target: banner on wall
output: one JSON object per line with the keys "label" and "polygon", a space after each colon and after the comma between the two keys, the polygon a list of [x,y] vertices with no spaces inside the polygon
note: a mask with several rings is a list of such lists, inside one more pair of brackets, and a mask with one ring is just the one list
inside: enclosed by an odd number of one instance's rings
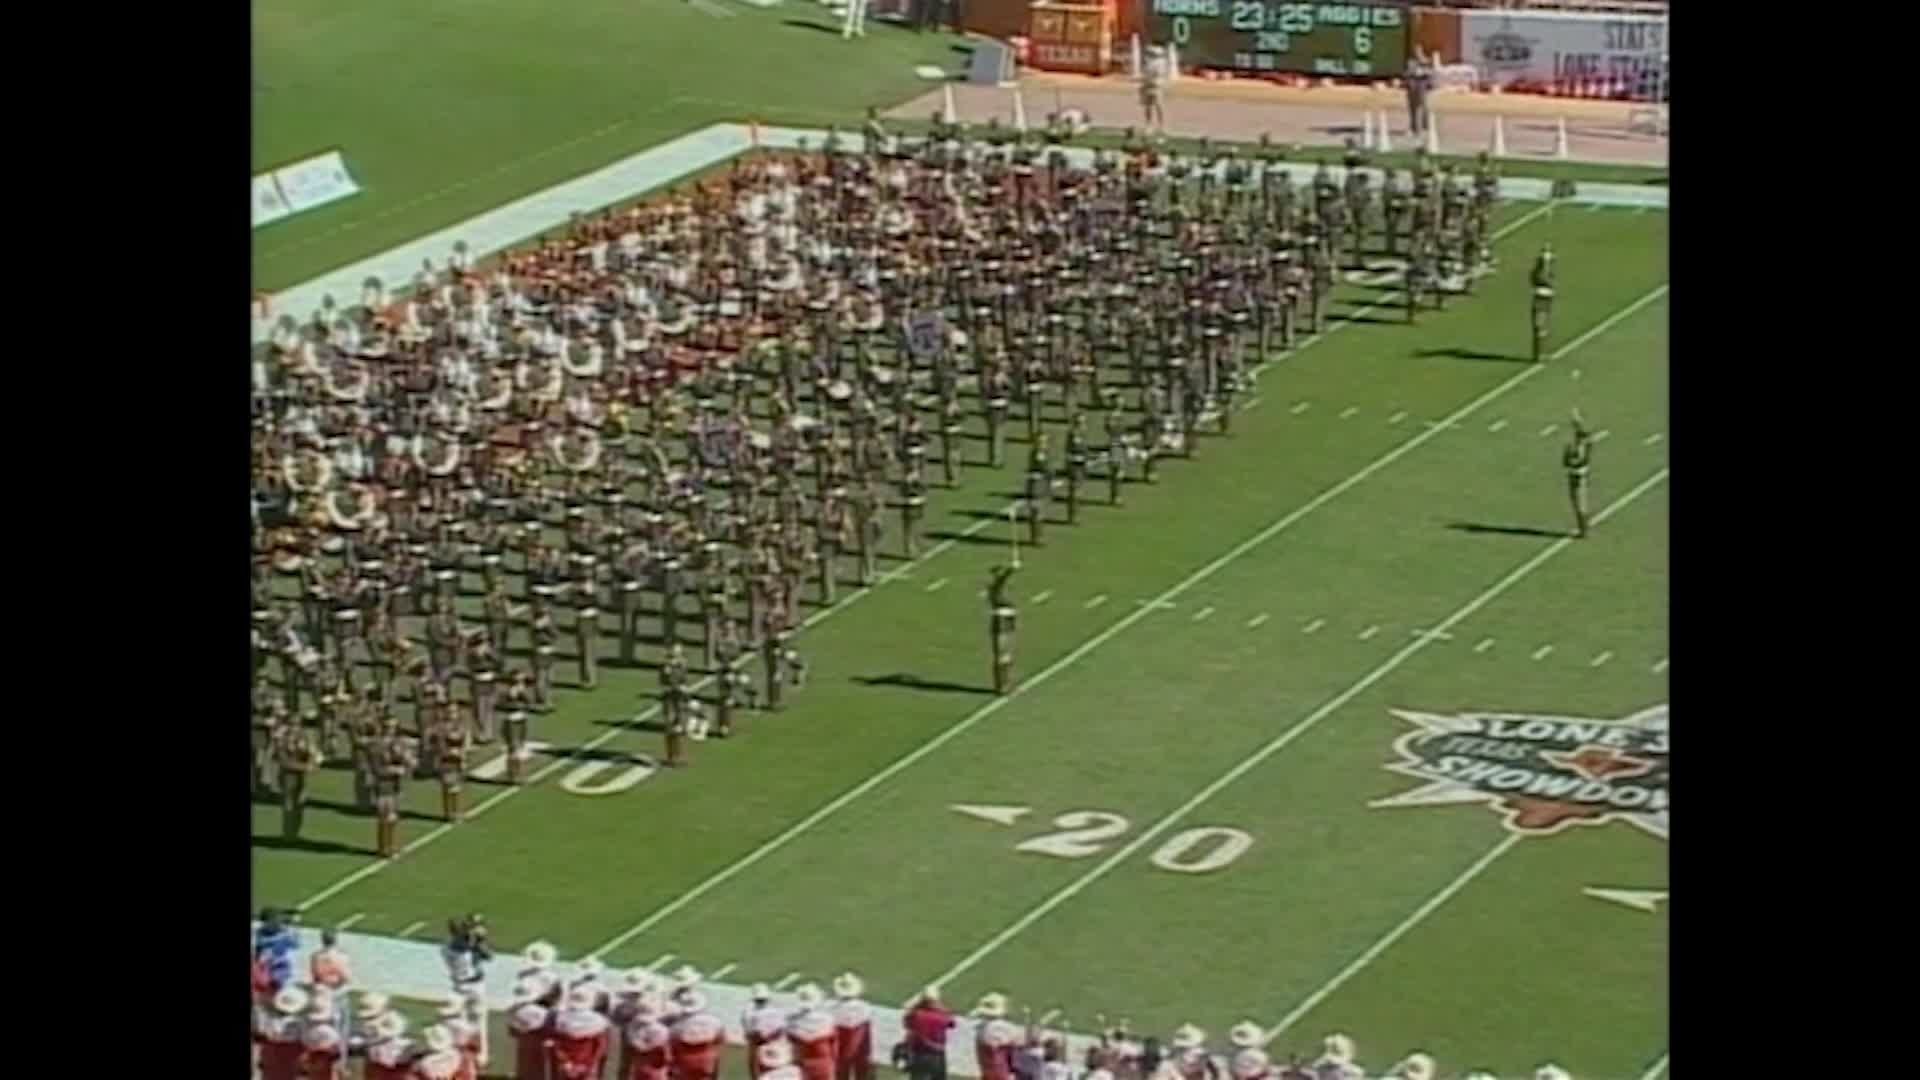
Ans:
{"label": "banner on wall", "polygon": [[291,212],[272,175],[264,174],[252,178],[252,226],[258,227],[288,216]]}
{"label": "banner on wall", "polygon": [[1631,86],[1658,85],[1668,56],[1668,23],[1664,17],[1595,13],[1521,12],[1491,10],[1469,10],[1458,13],[1460,60],[1478,68],[1485,84],[1503,87],[1543,87],[1570,82],[1601,80]]}
{"label": "banner on wall", "polygon": [[276,170],[273,175],[291,211],[297,213],[356,194],[360,190],[347,170],[339,151],[332,151]]}

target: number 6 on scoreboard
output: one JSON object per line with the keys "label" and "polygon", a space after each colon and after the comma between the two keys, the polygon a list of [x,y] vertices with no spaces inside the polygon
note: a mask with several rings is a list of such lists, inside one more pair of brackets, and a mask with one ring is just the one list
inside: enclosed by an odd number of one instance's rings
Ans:
{"label": "number 6 on scoreboard", "polygon": [[1365,25],[1355,27],[1353,37],[1355,51],[1357,56],[1365,56],[1370,54],[1372,41],[1371,29]]}

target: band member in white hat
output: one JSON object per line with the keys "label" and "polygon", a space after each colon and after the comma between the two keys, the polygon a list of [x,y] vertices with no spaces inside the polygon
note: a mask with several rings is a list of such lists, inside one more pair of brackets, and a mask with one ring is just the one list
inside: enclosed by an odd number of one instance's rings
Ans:
{"label": "band member in white hat", "polygon": [[974,1015],[982,1021],[976,1027],[975,1053],[979,1076],[984,1080],[1013,1080],[1013,1057],[1019,1037],[1018,1028],[1007,1020],[1007,1000],[1004,994],[994,992],[984,996],[974,1010]]}
{"label": "band member in white hat", "polygon": [[1323,1046],[1323,1055],[1313,1064],[1319,1074],[1329,1080],[1364,1080],[1364,1071],[1354,1064],[1355,1048],[1352,1038],[1340,1032],[1326,1036]]}
{"label": "band member in white hat", "polygon": [[805,1080],[833,1080],[837,1062],[835,1025],[831,1013],[823,1007],[824,997],[820,987],[812,983],[805,983],[795,991],[795,998],[800,1007],[788,1021],[787,1032],[797,1066]]}
{"label": "band member in white hat", "polygon": [[309,1006],[308,996],[296,987],[288,986],[277,992],[271,1002],[271,1010],[256,1020],[255,1038],[260,1047],[260,1066],[263,1080],[297,1080],[302,1050],[300,1038],[302,1025],[300,1015]]}
{"label": "band member in white hat", "polygon": [[611,1025],[605,1016],[594,1009],[594,994],[590,988],[582,986],[568,992],[561,1008],[552,1022],[553,1032],[549,1049],[551,1077],[555,1080],[586,1080],[600,1077],[609,1050]]}
{"label": "band member in white hat", "polygon": [[316,995],[310,1003],[300,1033],[302,1051],[301,1070],[306,1080],[333,1080],[340,1076],[347,1049],[345,1039],[336,1021],[338,1015],[331,997]]}
{"label": "band member in white hat", "polygon": [[871,1080],[873,1072],[873,1049],[870,1007],[862,999],[865,984],[855,973],[847,972],[835,977],[832,987],[837,1000],[832,1007],[836,1032],[836,1065],[835,1080]]}
{"label": "band member in white hat", "polygon": [[405,1037],[407,1025],[403,1016],[390,1011],[367,1023],[367,1029],[371,1036],[364,1049],[365,1067],[364,1080],[405,1080],[414,1059],[422,1050]]}
{"label": "band member in white hat", "polygon": [[463,1069],[469,1063],[455,1046],[453,1035],[444,1027],[437,1025],[425,1029],[422,1036],[427,1052],[415,1060],[409,1075],[412,1080],[461,1080]]}
{"label": "band member in white hat", "polygon": [[791,1049],[785,1042],[774,1042],[761,1047],[753,1063],[759,1071],[758,1075],[765,1080],[800,1080],[802,1073],[794,1063]]}
{"label": "band member in white hat", "polygon": [[672,1030],[671,1054],[676,1080],[713,1080],[718,1072],[719,1056],[724,1043],[724,1027],[722,1022],[708,1010],[705,998],[698,990],[689,988],[680,991],[680,1003],[684,1013]]}
{"label": "band member in white hat", "polygon": [[1535,1071],[1534,1080],[1572,1080],[1570,1074],[1556,1065],[1547,1064],[1540,1067]]}
{"label": "band member in white hat", "polygon": [[577,973],[571,985],[574,988],[586,988],[593,996],[593,1008],[604,1013],[609,1012],[611,1008],[611,995],[602,980],[605,965],[595,957],[586,957],[577,964]]}
{"label": "band member in white hat", "polygon": [[624,1070],[618,1080],[671,1080],[671,1031],[659,1016],[664,1001],[655,989],[640,995],[633,1019],[628,1022],[623,1033],[623,1046],[626,1053]]}
{"label": "band member in white hat", "polygon": [[759,1051],[762,1046],[778,1042],[784,1046],[786,1031],[786,1012],[771,1003],[772,992],[765,983],[754,984],[750,992],[751,1003],[743,1013],[741,1022],[747,1045],[749,1076],[756,1079],[760,1076]]}
{"label": "band member in white hat", "polygon": [[1234,1026],[1229,1033],[1229,1041],[1237,1049],[1231,1060],[1230,1072],[1234,1080],[1263,1080],[1271,1074],[1271,1062],[1263,1048],[1266,1041],[1264,1031],[1255,1023],[1243,1022]]}
{"label": "band member in white hat", "polygon": [[550,944],[544,941],[537,941],[527,946],[524,954],[525,964],[517,975],[517,980],[524,984],[532,984],[540,988],[537,996],[539,1003],[551,1010],[558,1008],[563,990],[552,968],[557,962],[557,950]]}
{"label": "band member in white hat", "polygon": [[1421,1052],[1415,1052],[1410,1054],[1390,1071],[1386,1080],[1435,1080],[1436,1063],[1433,1057]]}
{"label": "band member in white hat", "polygon": [[487,1065],[487,1052],[483,1005],[477,994],[454,993],[449,995],[438,1008],[439,1024],[454,1037],[456,1049],[475,1066],[475,1072]]}
{"label": "band member in white hat", "polygon": [[1183,1080],[1218,1080],[1221,1071],[1217,1062],[1207,1051],[1205,1045],[1205,1032],[1189,1022],[1176,1030],[1170,1044],[1173,1053],[1167,1061]]}
{"label": "band member in white hat", "polygon": [[515,1080],[543,1080],[546,1076],[552,1030],[553,1012],[529,996],[516,1001],[506,1012],[507,1030],[515,1045]]}

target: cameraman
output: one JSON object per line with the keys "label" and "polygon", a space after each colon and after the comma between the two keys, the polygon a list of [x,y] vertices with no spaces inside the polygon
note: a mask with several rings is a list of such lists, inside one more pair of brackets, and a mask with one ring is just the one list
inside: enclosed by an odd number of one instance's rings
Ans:
{"label": "cameraman", "polygon": [[455,993],[479,992],[484,985],[484,965],[492,960],[494,955],[490,946],[488,929],[479,914],[472,914],[448,921],[449,939],[441,951]]}

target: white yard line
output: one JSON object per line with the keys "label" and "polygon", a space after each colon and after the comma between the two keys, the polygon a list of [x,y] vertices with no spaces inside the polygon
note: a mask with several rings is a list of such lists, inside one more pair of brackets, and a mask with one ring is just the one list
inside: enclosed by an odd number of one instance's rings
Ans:
{"label": "white yard line", "polygon": [[1246,629],[1255,629],[1269,620],[1270,615],[1266,613],[1262,613],[1255,616],[1247,622]]}
{"label": "white yard line", "polygon": [[1605,664],[1612,659],[1614,654],[1610,651],[1604,651],[1590,660],[1590,666],[1596,668]]}
{"label": "white yard line", "polygon": [[1214,614],[1216,609],[1212,606],[1205,606],[1193,615],[1192,621],[1197,622],[1210,618]]}
{"label": "white yard line", "polygon": [[1411,632],[1413,636],[1421,638],[1428,638],[1438,640],[1451,640],[1453,635],[1444,632],[1431,629],[1416,629]]}
{"label": "white yard line", "polygon": [[1325,624],[1326,620],[1323,618],[1316,618],[1311,621],[1302,627],[1302,632],[1306,634],[1312,634],[1318,632]]}
{"label": "white yard line", "polygon": [[1250,398],[1240,406],[1240,410],[1244,412],[1252,409],[1258,406],[1261,402],[1262,398],[1256,395]]}
{"label": "white yard line", "polygon": [[1492,647],[1495,642],[1495,638],[1489,637],[1481,640],[1472,650],[1476,653],[1483,653]]}
{"label": "white yard line", "polygon": [[[1432,438],[1433,429],[1413,436],[1167,590],[1154,601],[1141,606],[1002,696],[997,698],[819,808],[736,861],[718,871],[589,954],[600,958],[641,934],[815,827],[820,822],[964,733],[1005,706],[1073,664],[1171,600],[1204,581],[1335,498],[1359,484]],[[1670,289],[1664,283],[1562,347],[1556,356],[1575,349],[1662,296]],[[1458,410],[1455,417],[1465,417],[1542,370],[1535,364],[1508,378]],[[1544,550],[1557,551],[1557,544]]]}
{"label": "white yard line", "polygon": [[930,592],[934,592],[939,590],[949,583],[949,578],[941,578],[926,586],[926,591]]}
{"label": "white yard line", "polygon": [[1460,875],[1427,900],[1409,916],[1347,965],[1327,983],[1314,992],[1267,1030],[1266,1042],[1270,1044],[1311,1011],[1478,876],[1490,865],[1520,841],[1520,834],[1508,833],[1490,850],[1479,858]]}
{"label": "white yard line", "polygon": [[[1426,646],[1430,638],[1415,639],[1294,726],[1239,763],[1084,874],[1055,893],[926,985],[946,985],[1051,911],[1073,898],[1219,793],[1393,671]],[[1563,537],[1540,551],[1436,625],[1436,631],[1447,631],[1486,605],[1572,543],[1572,537]],[[1663,467],[1597,514],[1594,522],[1600,523],[1666,479],[1669,471]],[[1511,835],[1485,861],[1489,862],[1519,837]],[[1449,894],[1444,889],[1434,906]],[[1457,890],[1466,878],[1449,887]]]}
{"label": "white yard line", "polygon": [[1338,418],[1342,420],[1348,419],[1357,414],[1358,410],[1356,407],[1349,406],[1338,415]]}
{"label": "white yard line", "polygon": [[1558,424],[1549,424],[1541,429],[1539,433],[1540,437],[1549,437],[1557,431]]}
{"label": "white yard line", "polygon": [[1656,445],[1663,440],[1664,436],[1660,433],[1652,433],[1643,440],[1643,445],[1650,446]]}
{"label": "white yard line", "polygon": [[676,958],[676,954],[672,953],[666,953],[652,961],[647,967],[647,970],[657,973],[669,963]]}
{"label": "white yard line", "polygon": [[1088,600],[1082,607],[1089,609],[1097,608],[1107,602],[1108,598],[1107,594],[1099,594]]}
{"label": "white yard line", "polygon": [[1545,644],[1536,649],[1531,655],[1531,660],[1538,661],[1543,659],[1554,651],[1555,646],[1551,644]]}
{"label": "white yard line", "polygon": [[1592,438],[1595,443],[1601,442],[1610,437],[1611,433],[1610,429],[1602,429],[1594,433]]}
{"label": "white yard line", "polygon": [[1665,1052],[1641,1075],[1640,1080],[1657,1080],[1666,1073],[1669,1064],[1670,1052]]}
{"label": "white yard line", "polygon": [[1038,1018],[1038,1024],[1043,1027],[1051,1022],[1060,1015],[1061,1011],[1058,1007],[1049,1010]]}
{"label": "white yard line", "polygon": [[1571,378],[1577,381],[1582,377],[1582,369],[1575,367],[1576,368],[1571,368],[1569,373]]}

